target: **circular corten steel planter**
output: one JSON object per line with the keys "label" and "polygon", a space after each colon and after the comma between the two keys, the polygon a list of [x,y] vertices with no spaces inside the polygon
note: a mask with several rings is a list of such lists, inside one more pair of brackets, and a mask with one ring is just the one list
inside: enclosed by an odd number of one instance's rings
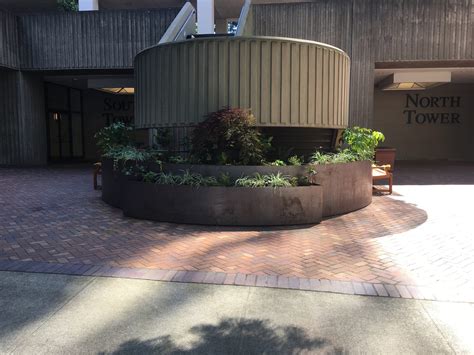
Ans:
{"label": "circular corten steel planter", "polygon": [[323,216],[328,217],[342,214],[354,211],[368,206],[372,201],[372,169],[370,161],[358,161],[360,162],[320,165],[316,165],[312,166],[317,173],[314,180],[318,184],[322,186],[323,190]]}
{"label": "circular corten steel planter", "polygon": [[[290,176],[302,176],[307,175],[309,170],[313,170],[317,173],[314,178],[314,182],[323,188],[323,216],[326,217],[342,214],[360,209],[369,205],[372,201],[372,174],[370,161],[360,161],[347,163],[320,165],[286,166],[236,166],[214,165],[170,164],[164,164],[162,169],[166,172],[181,173],[186,170],[206,176],[214,176],[218,177],[222,174],[228,174],[233,180],[243,176],[250,176],[256,173],[263,174],[275,174],[279,173]],[[159,171],[159,166],[150,165],[151,170]]]}
{"label": "circular corten steel planter", "polygon": [[155,184],[129,180],[124,180],[123,184],[121,205],[125,216],[167,222],[212,225],[243,226],[275,226],[284,225],[315,224],[320,222],[322,218],[322,188],[317,186],[278,188],[211,187],[197,187]]}
{"label": "circular corten steel planter", "polygon": [[[284,225],[317,223],[321,218],[315,218],[315,214],[321,213],[322,217],[328,217],[354,211],[365,207],[372,202],[372,178],[370,161],[322,165],[288,166],[227,166],[176,164],[163,164],[163,172],[181,173],[186,170],[206,176],[218,176],[227,173],[233,179],[257,173],[264,174],[275,174],[279,172],[284,175],[295,176],[307,175],[310,169],[317,171],[313,181],[319,186],[285,188],[197,187],[159,185],[127,180],[117,171],[113,172],[113,161],[103,161],[102,199],[113,206],[123,208],[124,214],[132,217],[179,223],[222,225]],[[158,172],[161,167],[152,163],[148,168]]]}
{"label": "circular corten steel planter", "polygon": [[121,175],[118,168],[116,171],[113,166],[114,164],[112,159],[103,159],[102,162],[102,200],[108,204],[114,207],[120,208],[121,190]]}

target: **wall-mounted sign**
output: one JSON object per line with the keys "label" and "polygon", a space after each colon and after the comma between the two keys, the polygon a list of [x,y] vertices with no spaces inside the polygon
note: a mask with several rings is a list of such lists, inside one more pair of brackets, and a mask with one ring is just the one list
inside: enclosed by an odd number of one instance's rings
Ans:
{"label": "wall-mounted sign", "polygon": [[106,120],[106,125],[116,122],[123,122],[127,124],[133,124],[134,120],[134,100],[129,98],[125,98],[121,97],[117,98],[113,98],[107,97],[104,101],[102,117]]}
{"label": "wall-mounted sign", "polygon": [[405,109],[403,113],[406,119],[406,124],[460,124],[460,113],[455,111],[461,107],[461,96],[423,96],[419,94],[406,94],[406,100]]}

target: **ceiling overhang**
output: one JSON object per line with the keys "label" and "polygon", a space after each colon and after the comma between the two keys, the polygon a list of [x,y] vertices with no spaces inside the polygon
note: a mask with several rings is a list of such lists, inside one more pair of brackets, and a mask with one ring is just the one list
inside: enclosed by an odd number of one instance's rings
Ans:
{"label": "ceiling overhang", "polygon": [[379,82],[378,86],[381,90],[388,91],[415,90],[424,90],[445,84],[451,82],[451,71],[410,71],[408,72],[397,72],[390,75],[386,78]]}

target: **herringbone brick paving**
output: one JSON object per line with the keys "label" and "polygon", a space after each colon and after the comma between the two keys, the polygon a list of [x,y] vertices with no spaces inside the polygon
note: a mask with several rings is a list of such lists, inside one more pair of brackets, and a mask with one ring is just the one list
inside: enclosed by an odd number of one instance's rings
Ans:
{"label": "herringbone brick paving", "polygon": [[[101,201],[99,192],[91,190],[91,169],[83,167],[20,169],[0,169],[0,261],[27,261],[78,265],[75,271],[87,269],[87,265],[107,266],[124,269],[153,269],[181,271],[198,271],[187,275],[189,279],[197,280],[204,279],[209,272],[234,277],[230,283],[258,284],[258,280],[275,280],[290,287],[301,280],[314,280],[351,281],[355,285],[365,286],[366,293],[376,293],[371,284],[384,284],[388,293],[408,290],[404,285],[434,287],[468,293],[474,289],[474,251],[471,202],[474,198],[474,164],[405,164],[397,167],[395,192],[394,196],[375,197],[372,205],[359,211],[325,220],[320,225],[286,228],[228,228],[180,225],[136,220],[123,217],[120,210],[112,208]],[[393,290],[389,285],[398,285]]]}

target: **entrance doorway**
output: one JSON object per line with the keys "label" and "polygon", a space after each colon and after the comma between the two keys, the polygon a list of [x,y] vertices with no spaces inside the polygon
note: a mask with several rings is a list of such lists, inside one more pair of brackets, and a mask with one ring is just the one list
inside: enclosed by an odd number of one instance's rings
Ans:
{"label": "entrance doorway", "polygon": [[474,118],[472,114],[474,110],[474,67],[452,67],[450,62],[437,62],[438,67],[431,66],[420,67],[421,63],[376,63],[375,76],[374,105],[374,128],[383,132],[386,138],[384,145],[396,148],[397,160],[439,160],[474,161],[474,142],[471,136],[474,129]]}
{"label": "entrance doorway", "polygon": [[83,109],[82,111],[82,91],[78,89],[48,83],[46,86],[46,97],[47,109],[46,113],[48,137],[48,159],[52,162],[76,160],[84,159]]}

